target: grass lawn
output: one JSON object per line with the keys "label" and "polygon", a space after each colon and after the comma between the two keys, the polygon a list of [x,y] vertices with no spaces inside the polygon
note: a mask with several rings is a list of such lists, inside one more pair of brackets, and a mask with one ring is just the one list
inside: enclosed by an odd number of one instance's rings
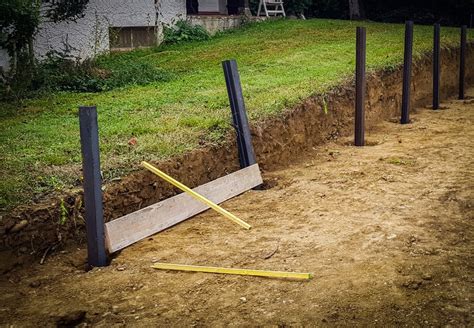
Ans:
{"label": "grass lawn", "polygon": [[[132,86],[101,93],[75,93],[63,92],[15,103],[1,103],[0,117],[2,128],[0,132],[0,208],[6,209],[23,202],[32,200],[35,196],[79,184],[81,160],[77,108],[81,105],[98,105],[102,166],[106,180],[116,177],[137,168],[140,160],[158,160],[193,149],[203,142],[219,142],[230,128],[230,112],[221,65],[222,60],[234,58],[238,61],[247,109],[251,120],[255,121],[278,113],[312,94],[325,92],[353,74],[355,67],[355,25],[365,25],[367,29],[367,63],[369,69],[398,66],[402,62],[403,54],[404,25],[319,20],[282,20],[256,24],[218,36],[208,41],[169,46],[110,55],[99,59],[106,65],[126,65],[131,61],[146,61],[171,73],[173,77],[170,81],[153,83],[143,86]],[[414,57],[419,56],[432,48],[432,26],[414,26]],[[455,45],[459,43],[459,29],[442,28],[442,46]],[[137,138],[138,144],[130,147],[127,142],[132,136]]]}

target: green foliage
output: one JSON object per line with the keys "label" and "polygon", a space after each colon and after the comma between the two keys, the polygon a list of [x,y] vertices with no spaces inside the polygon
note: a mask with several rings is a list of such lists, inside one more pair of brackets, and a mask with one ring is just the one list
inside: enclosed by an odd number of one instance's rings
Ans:
{"label": "green foliage", "polygon": [[313,2],[313,0],[285,0],[284,4],[286,13],[298,16],[304,13],[309,7]]}
{"label": "green foliage", "polygon": [[315,17],[338,18],[348,18],[348,0],[312,0],[310,4],[305,11],[307,17]]}
{"label": "green foliage", "polygon": [[96,67],[94,62],[90,60],[82,62],[66,57],[56,53],[50,53],[44,61],[38,66],[37,73],[32,84],[32,90],[54,91],[97,92],[101,91],[105,89],[105,82],[110,74],[109,72],[103,72]]}
{"label": "green foliage", "polygon": [[202,41],[210,39],[210,35],[203,27],[199,26],[193,26],[188,22],[184,20],[178,20],[174,26],[166,27],[164,29],[164,44],[172,44],[184,42],[189,41]]}
{"label": "green foliage", "polygon": [[59,223],[60,225],[64,225],[67,221],[69,216],[69,212],[66,206],[65,205],[64,199],[61,199],[60,204],[60,212]]}
{"label": "green foliage", "polygon": [[43,19],[49,19],[55,22],[67,19],[74,19],[80,17],[86,7],[89,0],[79,0],[75,1],[61,0],[0,0],[0,47],[6,49],[11,59],[11,67],[8,73],[2,72],[0,83],[2,94],[12,93],[15,96],[22,96],[34,88],[36,74],[36,61],[34,56],[33,41],[36,33],[40,24]]}
{"label": "green foliage", "polygon": [[11,90],[7,93],[0,93],[0,99],[8,99],[13,97],[17,99],[40,95],[52,91],[91,92],[97,92],[106,91],[129,85],[145,85],[153,82],[162,81],[167,81],[171,79],[171,74],[155,66],[148,62],[141,61],[123,60],[114,61],[92,60],[88,60],[81,62],[74,58],[58,52],[50,52],[45,59],[39,63],[35,69],[35,73],[33,77],[29,79],[16,79],[12,81]]}
{"label": "green foliage", "polygon": [[323,97],[322,102],[323,100],[323,111],[327,116],[328,112],[328,105],[326,99],[326,97]]}
{"label": "green foliage", "polygon": [[92,92],[108,91],[112,89],[129,85],[144,85],[153,82],[162,81],[166,81],[170,79],[170,75],[162,70],[147,62],[136,62],[130,61],[117,65],[109,63],[108,67],[104,67],[94,60],[88,60],[81,62],[59,56],[48,56],[48,59],[40,64],[38,77],[39,85],[48,90],[57,91]]}

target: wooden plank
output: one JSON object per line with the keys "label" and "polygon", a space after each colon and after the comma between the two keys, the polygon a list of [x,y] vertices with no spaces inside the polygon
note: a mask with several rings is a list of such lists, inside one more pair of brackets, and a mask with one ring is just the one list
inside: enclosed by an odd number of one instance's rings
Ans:
{"label": "wooden plank", "polygon": [[[117,251],[138,241],[151,235],[166,229],[195,215],[207,210],[209,206],[196,200],[186,193],[182,193],[117,219],[105,224],[106,243],[109,253]],[[214,202],[218,204],[242,193],[263,183],[258,164],[250,166],[195,188],[193,190]]]}
{"label": "wooden plank", "polygon": [[186,186],[147,162],[143,161],[142,165],[153,173],[181,190],[185,192],[197,200],[202,202],[217,212],[248,230],[252,227],[250,225],[237,217],[233,214],[218,205],[200,194],[194,191],[190,188]]}

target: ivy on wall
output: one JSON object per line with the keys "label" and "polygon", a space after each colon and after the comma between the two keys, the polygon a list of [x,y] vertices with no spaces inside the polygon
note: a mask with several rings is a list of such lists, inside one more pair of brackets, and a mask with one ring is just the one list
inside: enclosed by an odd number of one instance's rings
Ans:
{"label": "ivy on wall", "polygon": [[63,0],[0,0],[0,47],[6,49],[10,57],[11,63],[9,73],[2,72],[2,82],[3,86],[9,89],[17,89],[28,88],[35,72],[35,67],[36,63],[34,53],[33,42],[39,26],[42,21],[46,21],[57,22],[68,19],[74,20],[81,17],[89,1],[90,0],[77,0],[73,1]]}

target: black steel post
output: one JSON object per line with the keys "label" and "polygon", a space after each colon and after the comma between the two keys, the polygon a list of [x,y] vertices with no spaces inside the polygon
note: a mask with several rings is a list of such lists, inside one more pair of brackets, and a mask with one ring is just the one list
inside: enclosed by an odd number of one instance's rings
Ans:
{"label": "black steel post", "polygon": [[79,107],[80,134],[82,154],[84,199],[86,222],[87,245],[88,251],[88,264],[93,267],[107,266],[107,257],[105,249],[104,226],[102,200],[99,148],[97,113],[96,107]]}
{"label": "black steel post", "polygon": [[405,25],[405,37],[404,60],[403,85],[402,96],[401,124],[406,124],[410,122],[409,116],[410,106],[410,97],[411,75],[412,58],[413,38],[413,21],[407,21]]}
{"label": "black steel post", "polygon": [[227,60],[222,62],[227,89],[232,115],[234,127],[236,129],[239,158],[241,169],[256,163],[255,153],[253,148],[250,130],[243,97],[242,89],[237,64],[235,60]]}
{"label": "black steel post", "polygon": [[356,34],[356,86],[355,131],[355,146],[365,146],[365,140],[364,136],[365,132],[365,107],[364,109],[365,101],[366,79],[365,73],[366,73],[365,65],[366,67],[366,31],[365,27],[357,27]]}
{"label": "black steel post", "polygon": [[460,52],[460,58],[459,79],[459,99],[464,99],[465,93],[465,68],[466,46],[466,42],[467,26],[463,25],[461,28]]}
{"label": "black steel post", "polygon": [[440,100],[440,96],[439,92],[440,88],[440,24],[434,24],[433,57],[433,100],[432,109],[439,109]]}

